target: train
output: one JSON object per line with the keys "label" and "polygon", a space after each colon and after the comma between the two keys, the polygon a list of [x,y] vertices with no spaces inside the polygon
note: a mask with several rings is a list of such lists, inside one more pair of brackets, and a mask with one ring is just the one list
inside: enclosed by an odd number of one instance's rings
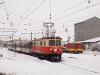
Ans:
{"label": "train", "polygon": [[13,51],[26,54],[31,55],[32,55],[32,42],[30,41],[16,41],[18,42],[12,41],[14,42],[10,41],[8,45],[8,49]]}
{"label": "train", "polygon": [[63,51],[65,52],[77,54],[79,53],[83,53],[83,52],[85,49],[85,45],[83,43],[79,42],[70,42],[68,43],[63,45]]}
{"label": "train", "polygon": [[51,61],[57,61],[57,62],[61,61],[61,56],[63,52],[62,48],[63,50],[63,48],[61,44],[61,42],[62,38],[58,37],[44,37],[42,38],[37,39],[35,38],[34,40],[27,42],[23,41],[17,42],[10,42],[9,45],[8,49],[16,52],[23,53],[27,54],[32,55],[41,59],[45,59]]}

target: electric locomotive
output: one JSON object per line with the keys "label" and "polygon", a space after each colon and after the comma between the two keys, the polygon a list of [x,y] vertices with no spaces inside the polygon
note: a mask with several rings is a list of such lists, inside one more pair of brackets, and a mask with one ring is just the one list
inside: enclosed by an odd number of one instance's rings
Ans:
{"label": "electric locomotive", "polygon": [[76,54],[80,53],[84,53],[83,52],[85,48],[84,44],[83,44],[79,42],[71,42],[73,43],[69,42],[71,43],[64,44],[63,51],[65,52],[74,53],[78,53]]}
{"label": "electric locomotive", "polygon": [[40,58],[52,61],[60,61],[61,60],[61,56],[63,51],[62,52],[61,40],[63,40],[59,37],[44,37],[42,38],[33,40],[33,45],[32,50],[34,54],[34,56],[36,56]]}
{"label": "electric locomotive", "polygon": [[38,57],[44,59],[52,61],[60,61],[61,60],[61,56],[63,52],[62,48],[63,50],[63,48],[61,44],[62,38],[58,37],[55,37],[55,34],[54,23],[50,22],[46,22],[44,23],[45,31],[45,37],[38,39],[34,39],[33,41],[33,45],[32,49],[33,55]]}

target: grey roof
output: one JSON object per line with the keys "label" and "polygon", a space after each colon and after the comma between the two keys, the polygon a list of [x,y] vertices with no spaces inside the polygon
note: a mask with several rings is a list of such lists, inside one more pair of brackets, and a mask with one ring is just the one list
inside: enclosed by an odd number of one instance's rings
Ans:
{"label": "grey roof", "polygon": [[93,18],[90,18],[86,20],[75,24],[76,25],[86,22],[93,21],[99,21],[100,23],[100,18],[96,17],[91,17]]}

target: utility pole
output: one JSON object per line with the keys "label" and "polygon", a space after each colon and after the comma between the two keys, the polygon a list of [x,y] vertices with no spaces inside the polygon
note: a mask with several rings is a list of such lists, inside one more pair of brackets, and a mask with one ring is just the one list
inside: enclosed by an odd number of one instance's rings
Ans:
{"label": "utility pole", "polygon": [[32,31],[31,33],[31,43],[32,41]]}
{"label": "utility pole", "polygon": [[89,5],[91,2],[91,0],[88,0]]}
{"label": "utility pole", "polygon": [[13,42],[13,33],[11,39],[12,37],[12,44]]}
{"label": "utility pole", "polygon": [[33,35],[32,34],[34,33],[30,32],[32,33],[21,33],[24,34],[30,34],[31,38],[30,39],[32,42]]}
{"label": "utility pole", "polygon": [[5,2],[1,2],[0,4],[3,4],[7,2]]}
{"label": "utility pole", "polygon": [[70,36],[68,35],[68,31],[69,32],[67,28],[65,28],[65,30],[67,38],[66,42],[70,42]]}
{"label": "utility pole", "polygon": [[[15,33],[18,31],[3,31],[2,29],[2,32],[8,32],[6,33],[11,32],[12,32],[11,39],[11,40],[13,44],[14,34]],[[6,36],[8,36],[7,34]],[[4,34],[4,36],[5,36],[5,35]]]}

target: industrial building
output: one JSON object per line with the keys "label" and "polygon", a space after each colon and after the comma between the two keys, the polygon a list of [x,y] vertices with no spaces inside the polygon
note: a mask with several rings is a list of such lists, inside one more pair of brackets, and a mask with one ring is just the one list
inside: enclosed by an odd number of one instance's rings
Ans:
{"label": "industrial building", "polygon": [[75,41],[84,41],[92,38],[99,37],[100,37],[100,19],[96,17],[92,17],[94,18],[91,18],[82,22],[78,23],[77,23],[74,25],[75,27],[74,31],[75,29]]}

